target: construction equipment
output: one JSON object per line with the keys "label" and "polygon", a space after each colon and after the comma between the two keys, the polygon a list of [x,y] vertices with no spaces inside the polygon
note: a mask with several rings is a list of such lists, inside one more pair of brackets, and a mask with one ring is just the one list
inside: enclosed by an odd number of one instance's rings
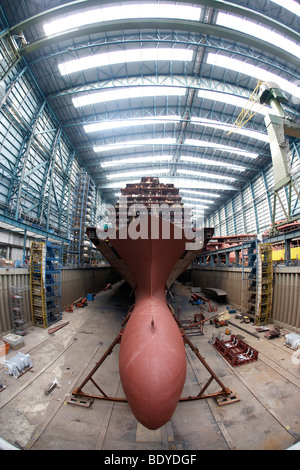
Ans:
{"label": "construction equipment", "polygon": [[217,311],[217,307],[213,307],[211,304],[210,300],[202,296],[201,295],[194,292],[193,291],[191,298],[192,303],[196,304],[200,304],[202,301],[202,303],[206,302],[209,304],[208,311],[210,312]]}
{"label": "construction equipment", "polygon": [[[204,315],[203,312],[201,312],[197,314],[194,314],[194,320],[181,320],[181,325],[182,323],[183,327],[187,334],[192,335],[198,334],[202,335],[203,333],[203,325],[206,320]],[[175,313],[174,311],[173,316]]]}
{"label": "construction equipment", "polygon": [[92,209],[94,196],[94,184],[89,175],[85,172],[78,172],[76,175],[73,198],[70,227],[70,240],[68,252],[68,257],[69,261],[73,266],[82,267],[86,264],[90,264],[91,260],[91,243],[87,243],[85,236],[85,228],[89,218],[89,213],[92,213]]}
{"label": "construction equipment", "polygon": [[30,267],[30,288],[31,306],[33,321],[33,325],[46,328],[62,318],[61,303],[61,246],[48,241],[46,242],[32,242],[31,246]]}
{"label": "construction equipment", "polygon": [[230,341],[221,341],[217,336],[214,341],[213,345],[218,352],[234,367],[238,366],[258,360],[258,351],[251,347],[244,341],[238,338],[234,335],[231,335]]}
{"label": "construction equipment", "polygon": [[229,311],[224,311],[226,312],[222,312],[215,318],[210,320],[210,324],[214,324],[216,328],[218,328],[222,326],[228,326],[228,320],[231,318],[229,313],[227,312]]}
{"label": "construction equipment", "polygon": [[20,352],[18,354],[10,359],[5,361],[5,370],[8,375],[12,375],[16,378],[17,378],[32,368],[32,362],[30,357],[29,354],[25,354]]}
{"label": "construction equipment", "polygon": [[257,240],[253,240],[242,244],[242,265],[243,269],[242,273],[243,287],[242,308],[245,315],[254,319],[255,324],[259,326],[270,323],[272,307],[273,276],[272,253],[272,247],[270,243],[261,243]]}
{"label": "construction equipment", "polygon": [[53,382],[51,382],[45,390],[44,393],[45,395],[49,395],[52,391],[53,389],[57,387],[58,383],[57,379],[55,378]]}
{"label": "construction equipment", "polygon": [[215,325],[216,328],[218,328],[222,326],[228,326],[228,322],[225,320],[219,320],[218,318],[214,318],[216,319],[210,320],[210,323]]}
{"label": "construction equipment", "polygon": [[212,322],[215,317],[217,317],[222,321],[226,320],[227,321],[230,316],[230,315],[227,310],[226,310],[219,313],[213,315],[207,318],[203,318],[204,316],[200,318],[201,314],[200,315],[198,314],[194,315],[194,321],[190,320],[184,327],[185,330],[189,328],[200,327],[202,327],[204,323],[208,321]]}
{"label": "construction equipment", "polygon": [[276,326],[274,330],[271,330],[266,333],[265,333],[264,337],[269,340],[280,336],[280,331]]}
{"label": "construction equipment", "polygon": [[248,316],[244,315],[242,319],[241,323],[250,323],[250,318]]}
{"label": "construction equipment", "polygon": [[25,292],[30,290],[30,286],[10,286],[10,301],[12,320],[13,325],[15,333],[19,335],[25,335],[26,326],[25,303]]}
{"label": "construction equipment", "polygon": [[286,346],[290,347],[296,350],[299,348],[300,348],[300,335],[296,333],[290,333],[286,335],[285,336],[286,340],[285,345]]}
{"label": "construction equipment", "polygon": [[[264,105],[266,103],[261,103],[260,100],[261,86],[263,82],[259,80],[254,90],[248,100],[245,106],[240,113],[235,122],[232,128],[236,128],[240,129],[244,127],[246,123],[256,115]],[[233,132],[233,130],[229,132],[226,134],[229,135]],[[256,105],[262,104],[260,108]]]}
{"label": "construction equipment", "polygon": [[88,305],[87,300],[87,298],[85,297],[81,299],[80,299],[78,303],[77,301],[76,307],[78,307],[82,308]]}

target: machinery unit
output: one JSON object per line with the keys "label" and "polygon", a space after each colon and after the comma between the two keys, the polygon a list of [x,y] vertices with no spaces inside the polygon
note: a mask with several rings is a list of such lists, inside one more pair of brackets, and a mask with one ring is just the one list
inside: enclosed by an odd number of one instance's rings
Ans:
{"label": "machinery unit", "polygon": [[15,378],[17,378],[28,370],[32,367],[32,362],[29,354],[25,354],[20,352],[17,355],[8,360],[5,361],[5,370],[8,375],[12,375]]}
{"label": "machinery unit", "polygon": [[234,367],[238,366],[258,360],[258,351],[248,345],[246,342],[232,334],[230,341],[223,341],[216,337],[213,343],[214,348]]}

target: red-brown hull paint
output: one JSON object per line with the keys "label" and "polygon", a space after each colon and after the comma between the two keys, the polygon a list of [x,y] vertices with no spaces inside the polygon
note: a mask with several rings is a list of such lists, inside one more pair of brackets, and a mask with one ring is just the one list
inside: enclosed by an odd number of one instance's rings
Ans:
{"label": "red-brown hull paint", "polygon": [[[122,239],[118,236],[116,240],[110,240],[111,244],[125,261],[136,284],[135,293],[135,305],[122,337],[119,358],[119,369],[122,386],[129,404],[134,415],[139,422],[149,429],[156,429],[164,425],[173,415],[182,392],[186,375],[186,360],[184,344],[180,331],[166,303],[165,285],[172,268],[185,249],[185,238],[173,239],[171,229],[171,238],[164,240],[161,236],[157,239]],[[162,224],[168,223],[162,220]]]}
{"label": "red-brown hull paint", "polygon": [[186,361],[183,341],[178,328],[168,309],[167,305],[151,297],[142,300],[137,304],[125,330],[120,346],[119,367],[121,382],[130,407],[136,419],[146,427],[153,430],[163,426],[172,417],[183,389],[186,373]]}

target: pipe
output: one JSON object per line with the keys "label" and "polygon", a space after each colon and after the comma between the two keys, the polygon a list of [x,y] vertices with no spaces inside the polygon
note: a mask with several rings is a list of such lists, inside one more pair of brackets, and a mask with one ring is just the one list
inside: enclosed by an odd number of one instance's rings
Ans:
{"label": "pipe", "polygon": [[253,333],[244,328],[243,328],[240,326],[228,320],[228,323],[235,327],[236,327],[242,330],[250,335],[251,335],[259,339],[261,338],[255,333]]}

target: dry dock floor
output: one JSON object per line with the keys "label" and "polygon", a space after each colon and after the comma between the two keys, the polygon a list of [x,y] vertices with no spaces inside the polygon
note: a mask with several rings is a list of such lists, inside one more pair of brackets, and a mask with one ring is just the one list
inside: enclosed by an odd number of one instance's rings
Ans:
{"label": "dry dock floor", "polygon": [[[30,327],[24,339],[25,344],[19,351],[30,355],[34,367],[17,379],[5,373],[3,362],[0,366],[0,376],[6,388],[0,393],[0,406],[1,438],[24,449],[43,450],[174,450],[284,450],[300,441],[300,364],[293,361],[292,350],[284,346],[286,329],[280,337],[268,341],[261,332],[259,339],[231,325],[231,332],[242,336],[247,343],[259,351],[258,361],[233,368],[211,345],[213,335],[221,333],[226,340],[225,327],[217,329],[207,321],[203,326],[203,335],[190,336],[191,340],[223,383],[237,394],[240,400],[221,407],[214,398],[179,403],[170,422],[158,430],[150,431],[139,424],[133,416],[127,403],[94,399],[89,407],[67,403],[72,391],[87,375],[118,334],[122,323],[133,300],[127,285],[122,281],[115,284],[111,290],[99,292],[86,308],[74,308],[73,312],[63,312],[63,319],[52,327],[66,322],[70,323],[51,335],[47,329]],[[118,373],[118,344],[93,377],[108,396],[124,397]],[[196,395],[210,376],[190,349],[186,345],[187,373],[183,396]],[[173,298],[168,298],[176,313],[180,310],[180,320],[193,319],[194,314],[199,312],[199,307],[190,304],[191,287],[176,282],[172,287]],[[59,384],[47,395],[43,392],[56,379]],[[84,390],[99,393],[90,381]],[[250,332],[255,332],[253,324],[242,324]],[[218,391],[220,386],[212,382],[210,391]],[[10,350],[7,359],[13,357],[18,351]],[[205,317],[212,315],[205,306]],[[224,305],[218,305],[219,312],[224,310]]]}

